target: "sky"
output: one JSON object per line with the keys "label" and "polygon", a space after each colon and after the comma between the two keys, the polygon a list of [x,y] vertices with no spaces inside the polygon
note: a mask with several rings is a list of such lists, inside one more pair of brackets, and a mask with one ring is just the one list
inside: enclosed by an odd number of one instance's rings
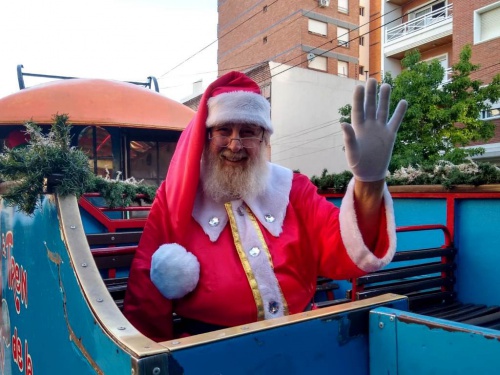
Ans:
{"label": "sky", "polygon": [[[100,78],[127,81],[147,81],[147,77],[153,76],[158,79],[161,94],[178,101],[192,94],[194,82],[202,80],[203,89],[217,77],[217,0],[42,0],[0,0],[0,98],[19,91],[16,70],[17,64],[22,64],[24,72],[86,78]],[[25,77],[26,88],[47,81],[39,78]]]}

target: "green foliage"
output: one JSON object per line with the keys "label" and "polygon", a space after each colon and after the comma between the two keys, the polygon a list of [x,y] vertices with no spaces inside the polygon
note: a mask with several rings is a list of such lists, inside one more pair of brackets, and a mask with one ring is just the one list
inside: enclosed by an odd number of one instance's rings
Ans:
{"label": "green foliage", "polygon": [[9,205],[16,206],[22,211],[30,215],[32,214],[40,202],[39,198],[47,189],[47,182],[53,180],[55,176],[57,181],[53,186],[54,192],[62,196],[71,195],[78,197],[87,192],[100,192],[110,207],[129,205],[136,200],[136,194],[145,194],[144,200],[149,203],[154,197],[156,188],[144,185],[139,185],[132,181],[112,181],[106,178],[96,177],[90,169],[87,155],[82,151],[74,147],[70,147],[70,129],[69,118],[67,114],[60,115],[56,114],[53,118],[53,123],[50,130],[47,134],[43,133],[41,128],[31,121],[25,124],[26,132],[30,138],[26,146],[12,149],[6,148],[0,154],[0,180],[5,181],[16,181],[3,196]]}
{"label": "green foliage", "polygon": [[336,174],[329,174],[326,168],[322,172],[321,176],[312,176],[311,179],[312,183],[317,186],[319,190],[333,189],[336,192],[344,192],[346,189],[349,182],[353,176],[350,171],[346,171]]}
{"label": "green foliage", "polygon": [[157,188],[156,186],[142,184],[138,184],[135,180],[131,179],[123,181],[104,178],[98,176],[93,178],[92,185],[89,191],[99,192],[110,208],[131,206],[134,203],[142,204],[143,203],[151,203],[155,196]]}
{"label": "green foliage", "polygon": [[420,55],[418,51],[409,52],[402,61],[403,71],[394,79],[388,74],[383,80],[393,86],[391,101],[391,113],[395,108],[397,102],[404,97],[410,105],[399,130],[389,170],[393,171],[399,168],[411,165],[434,165],[440,160],[446,160],[456,163],[463,163],[468,157],[484,153],[483,148],[457,149],[478,141],[486,141],[494,135],[494,126],[492,122],[479,119],[480,112],[488,108],[488,101],[495,102],[500,98],[500,74],[486,87],[481,81],[471,79],[470,75],[480,67],[471,63],[471,48],[467,44],[461,52],[459,62],[452,66],[451,80],[442,85],[445,72],[436,59],[430,63],[420,61]]}
{"label": "green foliage", "polygon": [[[390,113],[392,114],[398,102],[402,99],[407,99],[409,106],[397,136],[389,169],[391,171],[412,165],[433,166],[440,160],[450,161],[455,164],[462,164],[472,156],[484,154],[484,149],[480,147],[462,148],[474,143],[488,141],[494,134],[494,126],[492,122],[479,119],[481,111],[491,108],[490,104],[500,99],[500,73],[486,86],[481,81],[471,79],[471,74],[481,67],[471,63],[471,47],[467,44],[460,53],[459,61],[453,66],[450,80],[443,85],[445,71],[438,61],[426,62],[420,61],[421,56],[418,51],[410,51],[401,61],[403,70],[398,76],[392,77],[388,72],[382,80],[392,86]],[[350,118],[350,108],[346,106],[338,110],[344,120]]]}
{"label": "green foliage", "polygon": [[350,104],[346,104],[346,105],[340,108],[339,109],[338,111],[341,116],[340,121],[342,123],[346,122],[347,123],[351,123],[351,117],[352,105]]}
{"label": "green foliage", "polygon": [[[424,166],[416,168],[411,166],[405,168],[401,168],[390,174],[386,179],[387,186],[410,185],[441,185],[448,190],[458,185],[471,185],[476,186],[488,184],[496,184],[500,183],[500,169],[494,165],[489,163],[477,163],[470,162],[456,165],[448,161],[441,160],[434,166]],[[340,193],[345,192],[348,183],[352,177],[352,173],[345,171],[338,174],[329,174],[325,168],[320,176],[315,176],[311,177],[312,183],[318,187],[318,190],[334,189],[335,192]]]}
{"label": "green foliage", "polygon": [[447,189],[451,189],[457,185],[472,185],[477,186],[487,184],[496,184],[500,183],[500,169],[494,165],[489,163],[477,163],[470,162],[457,165],[446,161],[440,161],[433,167],[424,167],[418,168],[410,167],[398,169],[386,179],[387,185],[426,185],[439,184]]}
{"label": "green foliage", "polygon": [[81,151],[70,147],[70,139],[69,135],[70,127],[67,123],[68,115],[54,115],[53,124],[49,133],[45,135],[35,123],[29,121],[25,124],[26,132],[31,137],[26,147],[11,149],[6,148],[0,156],[0,178],[5,181],[19,181],[3,196],[9,204],[18,206],[20,210],[30,214],[34,211],[39,201],[37,197],[44,192],[45,183],[50,176],[59,175],[65,176],[54,190],[62,196],[72,194],[79,196],[85,192],[92,175],[89,169],[87,156]]}

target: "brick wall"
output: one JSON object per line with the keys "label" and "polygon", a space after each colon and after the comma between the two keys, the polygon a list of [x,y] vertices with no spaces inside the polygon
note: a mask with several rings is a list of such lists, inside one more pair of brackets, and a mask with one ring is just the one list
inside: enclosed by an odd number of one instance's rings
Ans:
{"label": "brick wall", "polygon": [[[349,39],[354,39],[349,44],[349,48],[339,47],[336,40],[337,32],[337,26],[354,29],[359,25],[359,5],[357,1],[350,0],[348,14],[338,12],[338,0],[330,0],[329,7],[320,7],[317,0],[283,0],[274,2],[254,0],[227,0],[219,3],[219,21],[218,36],[219,40],[218,59],[219,74],[223,74],[229,70],[238,70],[242,71],[266,61],[274,61],[293,66],[308,67],[307,58],[307,52],[303,51],[303,46],[319,48],[313,51],[317,55],[327,51],[340,54],[344,61],[349,60],[349,77],[355,78],[358,67],[353,61],[358,59],[358,51],[357,29],[350,32]],[[308,21],[309,17],[328,23],[327,36],[322,36],[308,32]],[[337,74],[337,59],[329,57],[328,62],[327,72]]]}
{"label": "brick wall", "polygon": [[474,11],[488,5],[497,2],[493,0],[476,0],[472,1],[457,1],[453,4],[454,10],[453,37],[453,62],[459,61],[459,54],[465,44],[470,44],[472,48],[472,63],[481,65],[480,70],[473,75],[473,78],[478,79],[486,83],[490,82],[494,75],[500,73],[500,65],[494,65],[500,63],[500,38],[495,39],[474,45],[474,21],[473,19]]}
{"label": "brick wall", "polygon": [[381,27],[381,4],[380,0],[370,0],[370,28],[369,26],[370,34],[370,49],[369,72],[369,76],[376,79],[380,82],[382,78],[381,69],[381,56],[382,52],[381,35],[382,35],[380,27]]}

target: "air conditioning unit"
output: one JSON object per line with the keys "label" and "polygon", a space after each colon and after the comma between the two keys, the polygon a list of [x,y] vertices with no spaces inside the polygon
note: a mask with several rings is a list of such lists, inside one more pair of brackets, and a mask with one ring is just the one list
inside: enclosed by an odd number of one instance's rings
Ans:
{"label": "air conditioning unit", "polygon": [[318,3],[320,7],[328,7],[330,3],[330,0],[318,0]]}

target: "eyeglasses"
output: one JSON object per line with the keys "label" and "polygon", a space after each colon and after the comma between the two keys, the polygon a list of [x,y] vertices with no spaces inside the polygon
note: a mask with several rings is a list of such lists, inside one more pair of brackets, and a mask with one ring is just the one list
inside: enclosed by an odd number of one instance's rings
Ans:
{"label": "eyeglasses", "polygon": [[218,147],[224,148],[229,146],[232,140],[239,141],[243,148],[254,148],[258,147],[263,140],[263,133],[261,138],[255,137],[248,137],[232,138],[228,136],[221,135],[217,135],[213,136],[209,133],[208,139],[214,142],[214,144]]}

